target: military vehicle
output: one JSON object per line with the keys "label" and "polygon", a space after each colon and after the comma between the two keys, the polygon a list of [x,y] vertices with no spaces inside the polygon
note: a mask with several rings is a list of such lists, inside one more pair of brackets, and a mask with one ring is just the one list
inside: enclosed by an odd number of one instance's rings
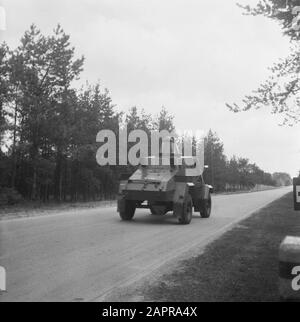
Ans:
{"label": "military vehicle", "polygon": [[[137,208],[149,208],[152,215],[164,215],[171,210],[181,224],[188,224],[192,221],[193,211],[200,213],[202,218],[209,218],[211,213],[212,204],[211,195],[213,191],[213,187],[204,183],[202,174],[205,168],[204,162],[194,157],[184,157],[173,152],[168,155],[159,154],[159,156],[155,157],[142,158],[139,168],[127,179],[120,181],[118,197],[118,211],[122,220],[129,221],[133,218]],[[167,157],[170,160],[169,165],[162,165],[168,162],[164,162]],[[177,162],[176,158],[181,158],[181,162]],[[153,162],[156,157],[158,162]]]}

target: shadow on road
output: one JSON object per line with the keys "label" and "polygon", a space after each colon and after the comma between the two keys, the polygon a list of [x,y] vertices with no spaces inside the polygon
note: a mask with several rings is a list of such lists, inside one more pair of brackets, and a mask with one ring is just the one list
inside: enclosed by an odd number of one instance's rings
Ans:
{"label": "shadow on road", "polygon": [[[118,218],[120,223],[124,224],[125,225],[137,225],[141,224],[146,225],[178,225],[183,226],[178,223],[178,222],[177,218],[170,212],[163,216],[159,215],[144,214],[146,213],[141,214],[137,213],[131,221],[122,221],[122,220]],[[198,220],[198,219],[202,220],[204,218],[201,218],[199,214],[194,214],[193,216],[193,220]],[[190,223],[193,224],[193,221]]]}

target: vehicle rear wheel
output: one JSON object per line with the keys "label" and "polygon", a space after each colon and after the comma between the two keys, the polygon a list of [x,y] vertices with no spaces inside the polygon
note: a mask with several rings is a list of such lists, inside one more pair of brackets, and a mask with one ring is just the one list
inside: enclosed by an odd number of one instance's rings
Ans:
{"label": "vehicle rear wheel", "polygon": [[205,199],[203,202],[203,204],[200,211],[200,214],[202,218],[209,218],[211,213],[212,202],[211,200],[211,196],[210,193],[208,199]]}
{"label": "vehicle rear wheel", "polygon": [[193,208],[192,199],[190,195],[188,195],[184,203],[183,207],[182,212],[178,218],[179,223],[183,225],[189,224],[191,222],[193,213]]}
{"label": "vehicle rear wheel", "polygon": [[135,213],[136,207],[135,203],[134,201],[124,200],[126,201],[122,201],[125,203],[124,208],[124,210],[119,213],[122,220],[127,221],[133,220],[132,219]]}

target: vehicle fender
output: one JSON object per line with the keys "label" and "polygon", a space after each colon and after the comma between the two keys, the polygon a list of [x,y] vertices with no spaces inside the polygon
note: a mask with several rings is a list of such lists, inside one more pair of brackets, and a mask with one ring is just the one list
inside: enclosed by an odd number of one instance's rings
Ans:
{"label": "vehicle fender", "polygon": [[203,194],[202,198],[205,200],[207,200],[209,197],[211,189],[211,186],[205,184],[203,187]]}

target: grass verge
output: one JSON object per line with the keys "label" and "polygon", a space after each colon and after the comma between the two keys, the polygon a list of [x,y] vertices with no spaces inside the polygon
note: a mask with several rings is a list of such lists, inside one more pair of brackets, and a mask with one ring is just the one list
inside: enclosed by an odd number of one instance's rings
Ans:
{"label": "grass verge", "polygon": [[62,213],[80,210],[96,208],[101,207],[109,207],[116,206],[116,200],[108,200],[106,201],[101,201],[79,202],[67,202],[57,203],[53,202],[44,204],[39,202],[28,202],[13,206],[1,207],[0,210],[0,221],[2,220],[20,218],[32,217]]}
{"label": "grass verge", "polygon": [[[93,208],[102,207],[116,207],[116,199],[111,200],[96,201],[78,202],[62,202],[60,203],[52,201],[47,203],[36,201],[37,202],[25,201],[20,203],[16,205],[6,206],[0,206],[0,222],[1,220],[31,217],[61,213],[65,213],[67,211],[72,211],[76,210]],[[249,193],[258,191],[269,190],[270,188],[264,189],[250,191],[238,191],[232,192],[216,193],[216,195],[229,194],[234,194]]]}
{"label": "grass verge", "polygon": [[194,302],[209,301],[278,301],[278,251],[280,243],[286,235],[300,236],[300,212],[295,212],[292,207],[293,202],[291,193],[272,203],[242,222],[233,229],[225,234],[219,239],[208,245],[203,254],[181,262],[173,272],[164,275],[152,285],[144,285],[143,295],[145,301],[190,301]]}

